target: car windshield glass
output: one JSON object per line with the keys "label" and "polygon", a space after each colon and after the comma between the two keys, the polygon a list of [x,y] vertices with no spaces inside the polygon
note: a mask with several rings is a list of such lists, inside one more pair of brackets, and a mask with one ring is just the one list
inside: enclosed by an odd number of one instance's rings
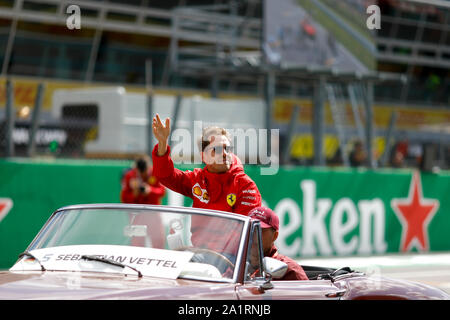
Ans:
{"label": "car windshield glass", "polygon": [[[187,276],[214,277],[221,279],[232,279],[239,249],[244,222],[242,219],[234,219],[218,214],[200,214],[189,211],[173,211],[120,208],[76,208],[59,211],[55,213],[27,250],[31,252],[52,248],[60,250],[67,247],[79,246],[85,248],[89,246],[97,247],[101,246],[118,247],[139,247],[141,251],[145,248],[163,250],[173,252],[174,256],[182,251],[193,252],[192,256],[179,277]],[[108,259],[113,260],[118,256],[111,255]]]}

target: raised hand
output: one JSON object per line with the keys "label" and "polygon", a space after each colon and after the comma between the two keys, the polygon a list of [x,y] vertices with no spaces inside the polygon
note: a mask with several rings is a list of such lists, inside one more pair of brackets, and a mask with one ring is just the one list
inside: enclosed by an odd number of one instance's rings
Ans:
{"label": "raised hand", "polygon": [[165,124],[163,124],[158,114],[155,114],[157,115],[153,118],[152,127],[153,133],[155,137],[158,141],[158,155],[162,156],[166,153],[167,149],[168,140],[170,133],[170,118],[166,118],[165,120]]}

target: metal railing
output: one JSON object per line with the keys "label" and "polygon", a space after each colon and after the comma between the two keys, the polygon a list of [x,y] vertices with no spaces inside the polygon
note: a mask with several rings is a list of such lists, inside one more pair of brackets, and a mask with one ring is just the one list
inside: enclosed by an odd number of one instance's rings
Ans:
{"label": "metal railing", "polygon": [[[3,62],[2,75],[8,74],[12,51],[16,35],[18,21],[22,21],[61,25],[65,26],[68,15],[65,11],[69,5],[78,5],[81,10],[81,28],[89,28],[95,30],[85,76],[85,81],[92,81],[95,68],[100,41],[103,31],[120,32],[164,37],[169,38],[175,38],[181,41],[188,41],[209,44],[233,45],[237,47],[245,45],[246,48],[258,48],[260,44],[258,33],[261,27],[259,19],[233,16],[216,13],[205,13],[199,10],[166,10],[154,8],[132,6],[102,2],[71,0],[27,0],[26,3],[33,3],[41,5],[47,5],[47,10],[35,9],[29,6],[24,6],[25,0],[15,0],[13,7],[0,7],[0,18],[11,19],[12,23],[10,29]],[[172,26],[172,20],[178,20],[185,30],[176,30],[176,35]],[[238,33],[230,32],[237,25],[243,26],[242,31]],[[83,15],[83,11],[89,13]]]}

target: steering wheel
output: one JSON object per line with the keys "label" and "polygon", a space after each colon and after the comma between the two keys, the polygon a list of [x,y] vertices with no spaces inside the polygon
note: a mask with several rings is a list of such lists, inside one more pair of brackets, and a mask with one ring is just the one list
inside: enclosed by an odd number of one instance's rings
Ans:
{"label": "steering wheel", "polygon": [[217,252],[210,249],[205,248],[185,247],[176,249],[179,251],[189,251],[194,252],[194,256],[190,259],[193,262],[205,263],[213,265],[219,269],[222,274],[226,272],[228,268],[234,269],[235,265],[225,256]]}

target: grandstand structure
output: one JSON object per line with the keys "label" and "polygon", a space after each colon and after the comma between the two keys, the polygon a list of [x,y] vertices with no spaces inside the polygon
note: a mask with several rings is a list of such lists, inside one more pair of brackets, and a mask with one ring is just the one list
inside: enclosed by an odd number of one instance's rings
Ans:
{"label": "grandstand structure", "polygon": [[376,37],[378,69],[385,71],[405,72],[410,80],[399,92],[399,97],[389,91],[391,97],[400,99],[402,101],[421,101],[448,106],[450,87],[450,2],[446,1],[388,1],[384,0],[379,3],[383,17],[383,28],[379,30]]}
{"label": "grandstand structure", "polygon": [[[364,139],[369,155],[368,166],[375,166],[371,142],[377,133],[386,136],[393,131],[394,121],[382,128],[375,128],[372,106],[377,101],[409,106],[449,106],[450,36],[450,18],[448,1],[428,1],[414,0],[408,1],[386,0],[375,1],[355,0],[333,1],[329,0],[293,1],[303,7],[315,21],[326,29],[366,67],[367,72],[338,72],[332,68],[315,68],[283,64],[276,67],[267,65],[264,49],[264,0],[42,0],[0,0],[0,59],[3,78],[18,76],[40,80],[75,81],[87,84],[115,84],[142,87],[149,83],[156,88],[187,88],[207,91],[214,97],[227,93],[263,96],[267,103],[267,127],[280,127],[286,145],[292,144],[291,138],[297,133],[311,131],[314,137],[314,150],[323,150],[323,136],[329,132],[339,136],[343,163],[347,163],[345,148],[349,135]],[[313,111],[309,126],[286,122],[277,123],[273,102],[275,96],[310,99]],[[369,3],[380,4],[382,16],[382,28],[375,33],[365,28],[366,8]],[[81,8],[81,29],[69,30],[65,24],[69,16],[67,9],[72,4]],[[361,122],[354,116],[352,128],[347,128],[342,114],[347,113],[345,104],[349,104],[354,115],[359,112],[367,117]],[[408,132],[413,138],[446,141],[441,134]],[[324,121],[324,103],[329,103],[334,121],[330,127]],[[315,153],[312,163],[322,165],[327,161],[321,153]],[[151,79],[146,71],[151,61]]]}
{"label": "grandstand structure", "polygon": [[[30,76],[87,81],[100,81],[114,83],[144,84],[145,80],[145,60],[152,59],[155,86],[165,83],[171,39],[176,38],[182,41],[187,53],[197,45],[235,45],[236,49],[249,50],[257,50],[259,46],[259,32],[261,25],[258,15],[258,8],[257,2],[252,1],[236,7],[241,18],[219,14],[214,19],[198,10],[189,13],[190,26],[188,31],[174,33],[172,23],[179,15],[179,11],[173,10],[181,5],[217,4],[217,10],[221,10],[220,1],[101,1],[18,0],[0,2],[0,13],[2,29],[1,43],[2,74]],[[66,10],[69,5],[78,5],[81,10],[81,30],[67,30],[66,21],[69,15]],[[246,21],[241,34],[237,39],[222,31],[232,28],[244,20]],[[194,82],[191,87],[202,87],[201,83]],[[179,83],[185,87],[190,84]]]}
{"label": "grandstand structure", "polygon": [[[185,0],[152,1],[140,0],[96,0],[74,1],[42,0],[1,0],[0,5],[0,57],[2,65],[2,75],[17,75],[61,79],[141,84],[145,83],[145,60],[151,59],[153,63],[153,81],[155,85],[168,86],[179,86],[209,89],[211,81],[186,69],[182,77],[179,72],[171,74],[170,70],[177,67],[177,61],[190,56],[199,63],[206,61],[219,65],[230,64],[235,67],[260,65],[261,56],[263,1]],[[376,86],[375,98],[416,102],[425,101],[438,104],[448,104],[450,56],[449,12],[447,1],[431,1],[408,1],[388,0],[370,1],[380,4],[383,21],[382,27],[375,36],[364,29],[364,16],[368,1],[358,0],[339,1],[334,7],[329,0],[312,0],[308,5],[308,9],[321,13],[324,19],[336,21],[338,28],[348,31],[345,37],[357,39],[353,44],[362,44],[366,50],[355,55],[363,61],[365,56],[374,56],[376,63],[370,67],[376,71],[404,73],[411,79],[406,86],[399,82],[396,86]],[[242,74],[230,79],[217,79],[212,83],[222,91],[262,92],[261,81],[255,81],[253,76]],[[66,26],[67,7],[73,3],[81,8],[81,29],[69,32]],[[286,83],[281,78],[277,85],[280,93],[289,93],[298,90],[298,85]]]}

